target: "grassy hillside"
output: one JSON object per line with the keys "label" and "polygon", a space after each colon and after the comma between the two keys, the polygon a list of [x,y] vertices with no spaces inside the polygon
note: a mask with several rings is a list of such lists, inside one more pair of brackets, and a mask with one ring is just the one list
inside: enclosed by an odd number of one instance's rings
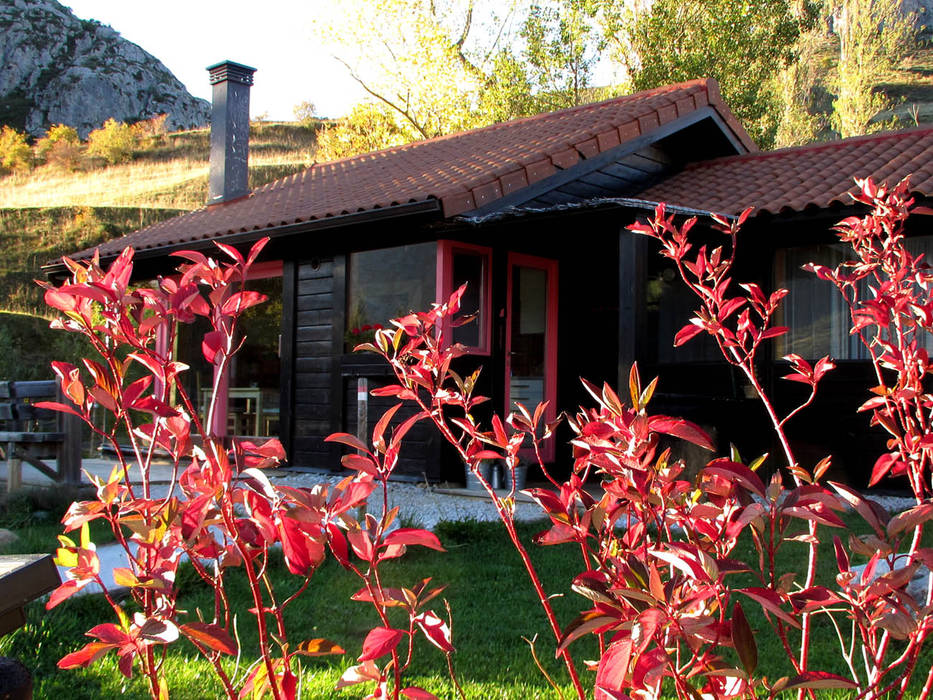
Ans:
{"label": "grassy hillside", "polygon": [[[84,171],[68,172],[51,167],[41,167],[27,173],[8,176],[0,181],[0,208],[76,206],[109,207],[149,207],[183,209],[196,209],[207,201],[209,158],[209,131],[201,130],[166,134],[155,138],[128,163]],[[252,126],[250,145],[250,187],[256,187],[302,170],[313,162],[316,128],[292,124],[271,123]]]}
{"label": "grassy hillside", "polygon": [[[49,359],[75,359],[79,344],[64,333],[49,331],[41,291],[32,280],[42,277],[41,266],[57,257],[86,248],[203,205],[207,199],[209,159],[209,133],[207,129],[167,134],[150,139],[145,149],[135,154],[130,163],[69,173],[53,167],[40,167],[28,173],[0,178],[0,378],[32,378],[48,376]],[[253,124],[250,147],[250,186],[254,188],[306,168],[313,160],[318,123],[310,127],[293,124]]]}
{"label": "grassy hillside", "polygon": [[7,312],[0,312],[0,380],[16,379],[20,381],[54,378],[49,364],[54,360],[79,363],[81,356],[89,356],[91,350],[89,345],[83,337],[63,331],[50,329],[48,320],[37,316]]}
{"label": "grassy hillside", "polygon": [[43,315],[41,290],[32,281],[42,276],[41,266],[57,257],[90,247],[127,232],[179,214],[179,209],[161,209],[138,207],[61,207],[39,208],[0,208],[0,310]]}

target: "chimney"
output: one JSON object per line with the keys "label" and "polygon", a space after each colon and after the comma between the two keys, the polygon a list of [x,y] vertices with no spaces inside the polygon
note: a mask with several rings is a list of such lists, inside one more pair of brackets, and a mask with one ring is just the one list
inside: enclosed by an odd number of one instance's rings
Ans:
{"label": "chimney", "polygon": [[213,88],[210,143],[210,169],[208,206],[237,199],[248,194],[249,95],[254,73],[256,69],[230,61],[225,61],[207,68]]}

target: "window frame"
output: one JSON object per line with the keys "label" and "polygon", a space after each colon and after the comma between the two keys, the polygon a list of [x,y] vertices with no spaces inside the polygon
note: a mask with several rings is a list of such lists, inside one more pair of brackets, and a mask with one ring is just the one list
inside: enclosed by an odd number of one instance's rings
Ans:
{"label": "window frame", "polygon": [[[468,354],[480,356],[492,356],[492,251],[491,247],[447,239],[438,239],[437,246],[436,287],[437,303],[445,303],[454,291],[453,268],[454,254],[464,254],[479,257],[483,260],[479,315],[477,320],[480,343],[474,346],[464,346]],[[443,329],[445,337],[451,338],[452,328],[448,319]]]}

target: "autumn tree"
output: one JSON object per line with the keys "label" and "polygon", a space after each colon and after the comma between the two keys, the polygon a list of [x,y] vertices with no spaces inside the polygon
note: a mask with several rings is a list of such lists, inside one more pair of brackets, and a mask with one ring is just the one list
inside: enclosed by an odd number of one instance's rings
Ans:
{"label": "autumn tree", "polygon": [[70,171],[78,169],[83,155],[83,147],[78,132],[74,127],[63,124],[57,124],[51,126],[43,137],[36,142],[35,149],[36,157],[39,162],[55,167]]}
{"label": "autumn tree", "polygon": [[354,106],[349,114],[335,124],[320,131],[317,138],[317,159],[325,161],[338,159],[350,155],[372,151],[408,143],[419,138],[413,129],[397,118],[396,114],[386,104],[374,102],[363,102]]}
{"label": "autumn tree", "polygon": [[725,100],[760,145],[766,148],[773,143],[780,115],[780,104],[774,82],[779,73],[794,60],[793,52],[801,30],[811,26],[817,15],[817,7],[807,0],[792,3],[788,0],[656,0],[651,3],[603,0],[607,42],[614,55],[629,71],[634,88],[642,90],[698,78],[711,77],[718,80]]}
{"label": "autumn tree", "polygon": [[[359,0],[331,5],[330,13],[318,20],[318,32],[377,106],[356,110],[330,131],[330,144],[372,144],[369,122],[377,116],[384,127],[378,131],[389,138],[378,145],[385,148],[407,134],[408,140],[429,138],[520,116],[573,105],[587,99],[591,70],[598,54],[599,38],[596,28],[596,6],[594,0],[543,0],[533,3],[497,4],[475,0],[381,0]],[[354,151],[327,152],[331,155],[351,155]]]}
{"label": "autumn tree", "polygon": [[26,139],[26,135],[8,126],[3,126],[0,130],[0,173],[9,172],[18,172],[29,170],[32,166],[32,150]]}
{"label": "autumn tree", "polygon": [[102,127],[89,133],[87,151],[88,155],[102,158],[110,165],[128,161],[136,150],[138,146],[138,136],[135,130],[129,125],[111,118],[106,121]]}

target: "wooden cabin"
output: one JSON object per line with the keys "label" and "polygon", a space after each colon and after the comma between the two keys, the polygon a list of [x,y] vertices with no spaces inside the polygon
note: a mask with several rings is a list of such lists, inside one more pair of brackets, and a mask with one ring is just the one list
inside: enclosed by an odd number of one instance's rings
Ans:
{"label": "wooden cabin", "polygon": [[[464,309],[478,312],[477,323],[460,328],[458,340],[472,349],[459,369],[483,365],[481,391],[502,414],[517,400],[532,404],[548,399],[551,413],[589,403],[578,377],[624,385],[632,362],[638,360],[643,376],[661,375],[655,410],[683,415],[712,428],[722,448],[733,442],[749,453],[770,448],[762,413],[736,374],[701,339],[676,350],[671,339],[695,307],[649,239],[629,233],[625,227],[663,201],[682,215],[736,214],[749,205],[757,208],[741,236],[742,278],[791,288],[785,316],[793,331],[761,369],[784,403],[793,387],[780,386],[781,355],[793,351],[805,356],[835,355],[841,367],[824,389],[819,424],[802,418],[789,430],[808,456],[832,451],[856,483],[874,459],[865,452],[881,440],[868,434],[867,417],[853,413],[863,398],[868,368],[861,353],[840,330],[841,310],[829,286],[807,278],[798,266],[812,257],[838,256],[829,227],[852,210],[848,197],[855,176],[895,180],[911,173],[918,198],[933,196],[933,129],[912,130],[761,154],[722,99],[715,80],[697,80],[310,167],[250,193],[245,186],[244,138],[219,133],[212,145],[211,205],[101,245],[104,260],[133,245],[140,278],[167,273],[177,262],[167,254],[180,249],[212,250],[214,240],[244,247],[263,236],[272,238],[250,284],[272,298],[243,319],[247,342],[232,369],[221,426],[235,435],[279,435],[294,466],[337,470],[340,450],[323,440],[332,431],[356,432],[359,379],[372,388],[389,380],[388,370],[375,355],[349,352],[389,318],[426,307],[468,281]],[[463,470],[428,425],[412,433],[397,470],[399,477],[431,481],[463,481]],[[212,68],[216,109],[235,109],[252,78],[251,69],[227,62]],[[177,349],[191,366],[189,390],[199,398],[210,385],[209,367],[198,357],[197,326]],[[566,431],[546,455],[562,471],[570,465]],[[371,426],[391,401],[370,397],[367,408]],[[212,123],[242,128],[242,121],[216,111]]]}

